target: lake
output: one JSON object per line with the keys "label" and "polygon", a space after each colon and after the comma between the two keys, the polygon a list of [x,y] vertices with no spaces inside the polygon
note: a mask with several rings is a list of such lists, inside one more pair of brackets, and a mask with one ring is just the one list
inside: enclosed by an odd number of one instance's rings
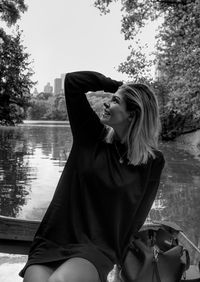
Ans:
{"label": "lake", "polygon": [[[72,143],[72,137],[70,127],[66,122],[30,122],[26,121],[23,125],[12,127],[0,127],[0,213],[1,215],[27,219],[41,219],[45,212],[54,193],[58,181],[68,156]],[[196,245],[200,246],[200,131],[182,136],[175,141],[160,143],[160,148],[163,152],[165,156],[166,162],[157,196],[152,208],[149,214],[149,218],[155,220],[164,220],[176,222]]]}

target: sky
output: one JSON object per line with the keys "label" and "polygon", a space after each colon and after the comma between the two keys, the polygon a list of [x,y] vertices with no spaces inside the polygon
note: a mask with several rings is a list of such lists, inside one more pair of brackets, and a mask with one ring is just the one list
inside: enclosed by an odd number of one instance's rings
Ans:
{"label": "sky", "polygon": [[[33,60],[32,67],[35,73],[32,79],[39,83],[35,86],[39,92],[43,91],[45,85],[49,82],[53,86],[55,78],[60,77],[61,74],[73,71],[84,70],[94,70],[102,73],[114,79],[126,80],[127,76],[117,72],[118,65],[125,60],[129,53],[128,46],[131,42],[125,41],[123,35],[120,31],[121,27],[121,17],[120,4],[113,4],[110,14],[101,16],[99,10],[93,6],[94,0],[59,0],[55,1],[43,0],[24,0],[28,7],[28,11],[24,13],[18,23],[23,32],[23,45],[28,48],[25,50],[31,55],[29,60]],[[144,31],[143,40],[148,43],[151,49],[154,43],[155,27],[151,25]]]}

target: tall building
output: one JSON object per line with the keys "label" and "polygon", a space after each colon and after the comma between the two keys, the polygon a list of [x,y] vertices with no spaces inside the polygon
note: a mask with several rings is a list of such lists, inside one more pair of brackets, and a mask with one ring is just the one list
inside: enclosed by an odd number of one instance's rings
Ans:
{"label": "tall building", "polygon": [[44,93],[53,93],[53,88],[50,84],[49,81],[46,85],[45,87],[44,85]]}
{"label": "tall building", "polygon": [[55,78],[54,81],[54,94],[58,94],[62,93],[62,79],[60,78]]}
{"label": "tall building", "polygon": [[64,85],[65,75],[67,74],[63,73],[65,74],[61,74],[62,86],[63,94],[64,92]]}

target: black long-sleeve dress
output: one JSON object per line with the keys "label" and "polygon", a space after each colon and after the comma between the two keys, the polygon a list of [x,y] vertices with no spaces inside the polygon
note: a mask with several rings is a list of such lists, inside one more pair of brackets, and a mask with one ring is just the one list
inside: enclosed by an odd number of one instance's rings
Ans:
{"label": "black long-sleeve dress", "polygon": [[28,260],[19,275],[23,276],[27,267],[33,264],[45,264],[49,262],[61,262],[73,257],[82,257],[92,262],[96,267],[99,273],[101,281],[106,281],[107,274],[112,268],[114,264],[121,264],[123,253],[127,246],[130,236],[142,226],[154,200],[159,183],[161,172],[164,165],[164,159],[161,151],[155,151],[156,159],[149,158],[148,164],[138,166],[130,165],[126,162],[120,164],[115,142],[111,143],[105,143],[106,129],[88,103],[85,93],[91,91],[103,90],[109,92],[116,92],[121,83],[110,79],[97,72],[81,71],[67,74],[65,80],[65,90],[66,102],[73,138],[73,143],[71,151],[52,200],[36,233],[30,250]]}

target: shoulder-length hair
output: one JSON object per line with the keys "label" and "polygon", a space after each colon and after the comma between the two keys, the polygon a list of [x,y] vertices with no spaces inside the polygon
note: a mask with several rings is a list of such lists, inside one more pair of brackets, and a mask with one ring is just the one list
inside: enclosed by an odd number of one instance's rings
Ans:
{"label": "shoulder-length hair", "polygon": [[[137,83],[128,83],[122,85],[118,90],[123,96],[126,106],[127,111],[129,112],[132,117],[132,119],[126,135],[124,137],[123,143],[125,143],[127,147],[127,157],[129,164],[137,165],[141,164],[145,164],[151,156],[155,159],[155,155],[154,151],[158,148],[158,138],[161,126],[160,125],[158,102],[156,97],[152,90],[147,86],[143,84]],[[105,139],[107,143],[112,143],[114,136],[114,130],[111,128],[109,128]]]}

